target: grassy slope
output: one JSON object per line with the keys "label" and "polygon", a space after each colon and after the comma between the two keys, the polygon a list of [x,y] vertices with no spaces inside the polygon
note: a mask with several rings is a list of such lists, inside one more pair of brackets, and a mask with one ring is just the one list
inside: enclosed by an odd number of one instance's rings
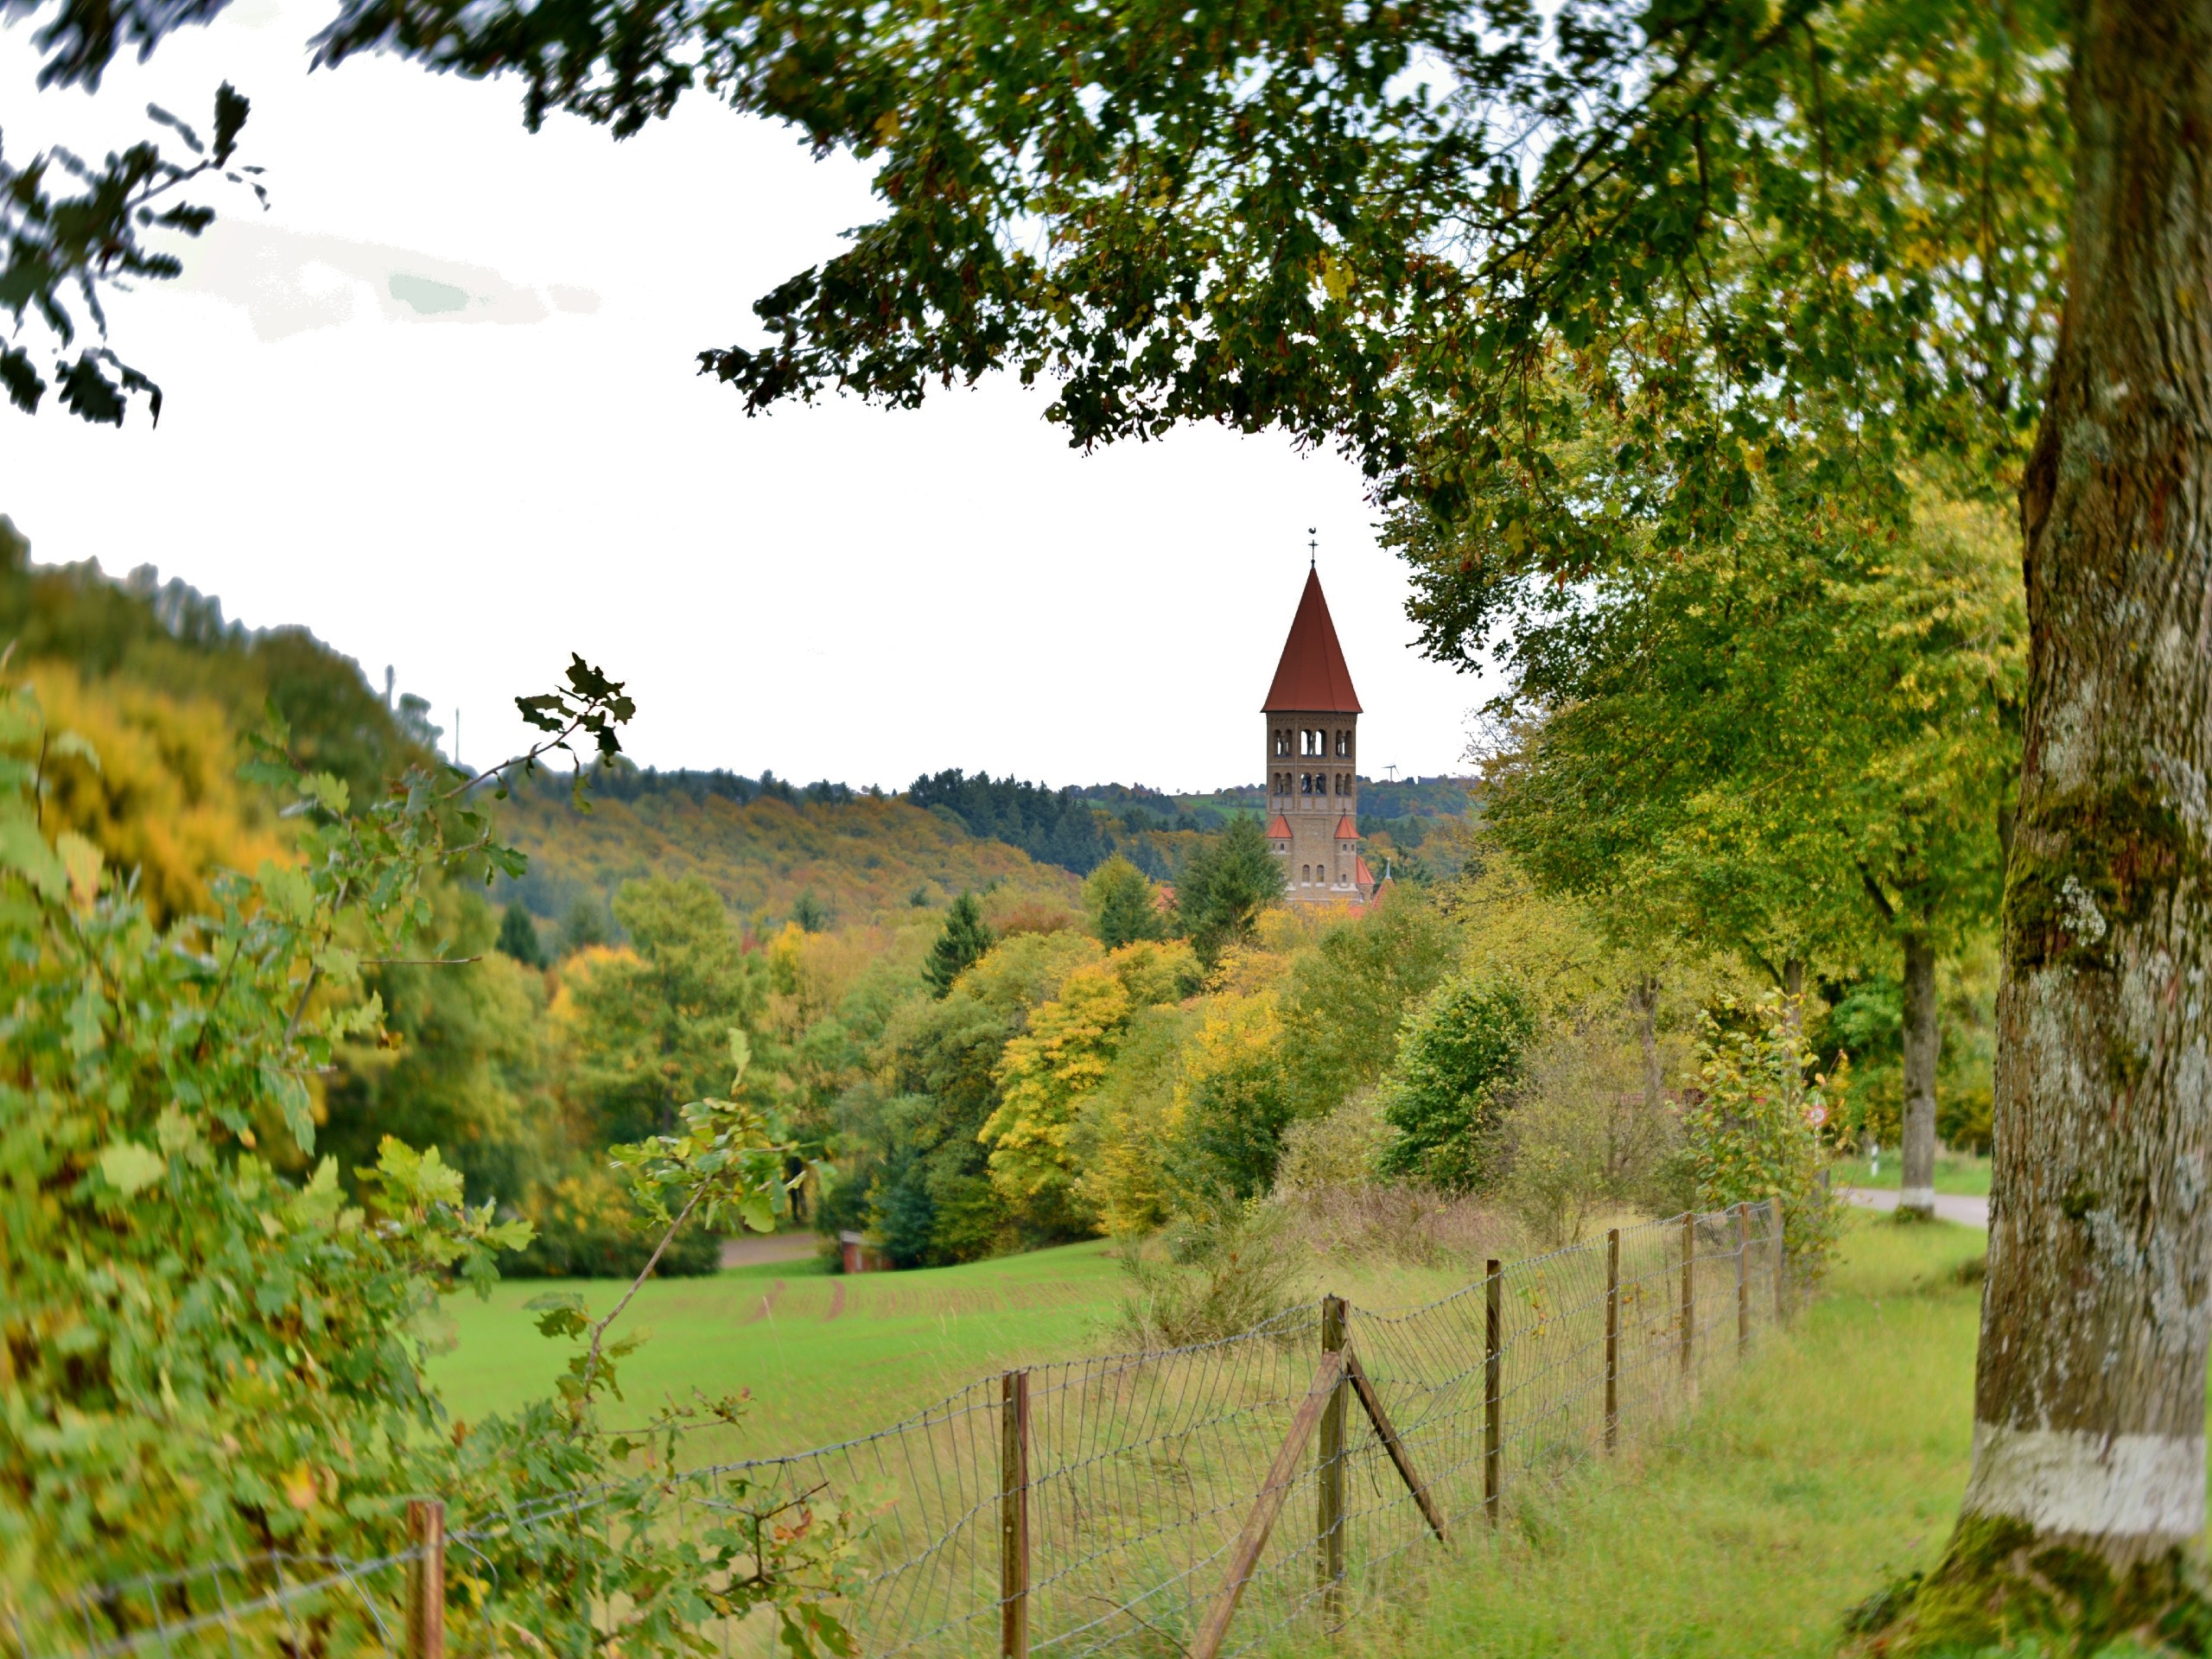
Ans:
{"label": "grassy slope", "polygon": [[[1716,1390],[1698,1418],[1552,1496],[1517,1497],[1503,1539],[1464,1539],[1453,1554],[1416,1557],[1417,1583],[1353,1621],[1344,1651],[1391,1659],[1826,1659],[1836,1650],[1841,1611],[1904,1573],[1929,1564],[1947,1537],[1967,1472],[1979,1289],[1959,1282],[1954,1270],[1984,1249],[1980,1232],[1942,1224],[1910,1227],[1855,1217],[1825,1296],[1746,1377]],[[647,1286],[640,1320],[658,1334],[626,1368],[631,1400],[642,1408],[667,1391],[754,1389],[742,1451],[792,1450],[880,1427],[1002,1365],[1116,1344],[1108,1326],[1122,1282],[1104,1245],[1095,1243],[957,1268],[836,1279],[805,1262]],[[457,1304],[460,1348],[432,1368],[457,1414],[475,1416],[550,1384],[561,1351],[534,1336],[519,1306],[544,1286],[503,1285],[489,1305]],[[1421,1300],[1444,1287],[1449,1274],[1332,1268],[1332,1286],[1367,1303]],[[620,1287],[598,1282],[580,1287],[602,1309]]]}
{"label": "grassy slope", "polygon": [[[891,1274],[830,1275],[811,1260],[731,1270],[709,1278],[656,1281],[644,1287],[626,1320],[652,1336],[620,1373],[627,1399],[642,1410],[696,1389],[712,1396],[750,1389],[755,1400],[741,1434],[747,1452],[796,1451],[891,1423],[986,1373],[1018,1360],[1084,1352],[1116,1303],[1121,1276],[1101,1242],[957,1268]],[[451,1303],[459,1347],[434,1363],[431,1372],[456,1415],[475,1417],[550,1390],[569,1351],[537,1336],[522,1305],[549,1288],[581,1289],[595,1314],[611,1306],[622,1287],[603,1281],[553,1287],[517,1281],[499,1286],[486,1304],[462,1296]]]}
{"label": "grassy slope", "polygon": [[[656,1281],[644,1287],[620,1328],[652,1333],[620,1373],[627,1397],[641,1412],[696,1389],[715,1397],[749,1388],[754,1399],[742,1429],[715,1447],[716,1454],[789,1452],[889,1425],[976,1378],[1011,1365],[1065,1358],[1127,1345],[1112,1326],[1127,1284],[1103,1240],[958,1267],[889,1274],[831,1275],[815,1260],[728,1270],[709,1278]],[[448,1303],[457,1347],[432,1363],[431,1375],[454,1414],[466,1421],[550,1391],[569,1350],[539,1337],[524,1304],[550,1290],[581,1290],[595,1315],[611,1306],[624,1287],[612,1281],[503,1282],[486,1303],[463,1294]],[[1301,1291],[1316,1295],[1325,1287],[1367,1306],[1425,1300],[1460,1286],[1465,1275],[1455,1270],[1345,1268],[1316,1268]]]}
{"label": "grassy slope", "polygon": [[1362,1620],[1354,1648],[1359,1653],[1498,1659],[1563,1654],[1583,1659],[1762,1659],[1834,1655],[1841,1611],[1902,1573],[1929,1563],[1947,1537],[1967,1471],[1979,1289],[1959,1285],[1951,1270],[1984,1249],[1980,1232],[1940,1224],[1907,1229],[1862,1218],[1853,1224],[1827,1296],[1802,1316],[1795,1336],[1684,1428],[1544,1503],[1524,1505],[1500,1542],[1478,1541],[1449,1574],[1431,1569],[1430,1593],[1408,1618]]}
{"label": "grassy slope", "polygon": [[948,818],[891,798],[819,803],[764,797],[743,804],[712,795],[700,801],[674,791],[643,795],[632,802],[601,798],[588,815],[574,812],[565,792],[525,789],[500,809],[500,828],[531,860],[521,896],[540,915],[556,919],[578,897],[609,897],[623,880],[635,877],[704,877],[734,912],[759,925],[782,920],[804,892],[825,903],[837,925],[898,924],[915,913],[910,899],[918,887],[937,906],[966,888],[995,887],[997,906],[1029,899],[1071,909],[1077,903],[1078,879],[998,841],[973,836]]}

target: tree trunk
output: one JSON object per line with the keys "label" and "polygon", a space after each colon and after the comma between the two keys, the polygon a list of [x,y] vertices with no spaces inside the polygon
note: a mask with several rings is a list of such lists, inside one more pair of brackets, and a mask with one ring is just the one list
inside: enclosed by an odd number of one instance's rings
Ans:
{"label": "tree trunk", "polygon": [[1975,1533],[2040,1545],[2060,1541],[2117,1569],[2165,1560],[2204,1525],[2208,1260],[2212,1011],[2212,0],[2089,0],[2079,12],[2071,96],[2076,150],[2069,289],[2048,404],[2022,493],[2031,659],[2021,790],[2006,887],[1998,1019],[1993,1201],[1976,1391],[1974,1464],[1953,1567]]}
{"label": "tree trunk", "polygon": [[1936,957],[1932,943],[1925,934],[1907,934],[1904,945],[1904,1090],[1899,1212],[1932,1220],[1935,1211],[1933,1179],[1936,1141],[1936,1078],[1941,1044],[1936,988]]}
{"label": "tree trunk", "polygon": [[1643,1098],[1649,1122],[1656,1120],[1665,1103],[1663,1071],[1656,1035],[1656,1014],[1659,987],[1656,976],[1646,975],[1639,978],[1629,995],[1629,1006],[1633,1015],[1642,1064]]}

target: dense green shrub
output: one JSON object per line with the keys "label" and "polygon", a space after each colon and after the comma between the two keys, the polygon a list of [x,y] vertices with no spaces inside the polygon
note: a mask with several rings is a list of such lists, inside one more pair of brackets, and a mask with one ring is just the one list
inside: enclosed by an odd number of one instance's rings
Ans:
{"label": "dense green shrub", "polygon": [[[645,1224],[626,1189],[607,1171],[588,1162],[547,1186],[532,1189],[519,1210],[535,1234],[529,1243],[501,1261],[502,1277],[631,1279],[644,1270],[659,1239],[660,1230]],[[680,1230],[655,1263],[655,1273],[663,1277],[704,1275],[719,1270],[721,1242],[695,1224]]]}
{"label": "dense green shrub", "polygon": [[1527,1052],[1538,1033],[1538,1017],[1525,991],[1510,978],[1471,976],[1448,982],[1428,999],[1406,1025],[1393,1071],[1384,1084],[1382,1116],[1395,1133],[1378,1160],[1382,1173],[1420,1179],[1451,1192],[1483,1188],[1500,1173],[1502,1131],[1513,1090],[1522,1079]]}
{"label": "dense green shrub", "polygon": [[1714,1210],[1779,1198],[1783,1203],[1789,1248],[1794,1258],[1815,1268],[1841,1230],[1839,1205],[1821,1178],[1831,1158],[1829,1124],[1842,1088],[1814,1069],[1816,1058],[1804,1039],[1802,999],[1771,992],[1742,1010],[1732,999],[1707,1016],[1699,1046],[1700,1095],[1684,1113],[1684,1131],[1700,1208]]}
{"label": "dense green shrub", "polygon": [[[834,1592],[842,1546],[832,1518],[765,1500],[774,1522],[678,1535],[670,1525],[680,1491],[600,1427],[597,1404],[624,1350],[569,1297],[544,1303],[540,1329],[579,1348],[558,1397],[460,1428],[424,1380],[424,1317],[458,1287],[491,1283],[495,1254],[525,1243],[529,1228],[464,1203],[461,1177],[437,1155],[387,1139],[350,1203],[334,1157],[318,1154],[308,1078],[327,1068],[339,1042],[374,1034],[382,1009],[359,992],[365,960],[423,957],[434,874],[472,859],[511,864],[452,774],[416,769],[359,813],[342,779],[295,768],[274,736],[253,771],[299,817],[298,862],[218,880],[213,912],[159,926],[88,841],[42,828],[43,757],[84,748],[18,690],[0,689],[0,1621],[31,1652],[81,1646],[93,1605],[102,1640],[128,1639],[156,1609],[147,1598],[81,1600],[99,1586],[286,1552],[374,1558],[400,1544],[406,1498],[435,1492],[459,1531],[589,1488],[599,1502],[592,1528],[499,1525],[472,1548],[469,1592],[450,1605],[457,1647],[582,1655],[609,1641],[656,1653],[690,1647],[705,1611],[775,1603],[796,1646],[841,1637],[814,1598]],[[783,1156],[751,1108],[713,1100],[686,1107],[680,1133],[620,1154],[653,1212],[764,1226]],[[567,692],[525,702],[525,712],[564,736],[627,712],[626,700],[579,661]],[[301,1650],[340,1651],[346,1637],[324,1624],[292,1638]],[[193,1612],[188,1576],[163,1612]]]}

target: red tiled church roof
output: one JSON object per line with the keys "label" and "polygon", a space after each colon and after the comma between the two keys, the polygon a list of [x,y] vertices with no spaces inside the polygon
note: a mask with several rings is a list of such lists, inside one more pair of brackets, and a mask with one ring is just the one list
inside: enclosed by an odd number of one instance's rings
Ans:
{"label": "red tiled church roof", "polygon": [[1357,832],[1352,817],[1349,813],[1341,816],[1334,833],[1335,838],[1341,841],[1357,839]]}
{"label": "red tiled church roof", "polygon": [[1376,883],[1363,857],[1356,857],[1354,876],[1355,884],[1363,889],[1374,887]]}
{"label": "red tiled church roof", "polygon": [[1316,572],[1311,569],[1262,711],[1357,713],[1361,710]]}
{"label": "red tiled church roof", "polygon": [[1292,833],[1284,816],[1279,813],[1273,817],[1266,830],[1267,836],[1270,839],[1287,839]]}

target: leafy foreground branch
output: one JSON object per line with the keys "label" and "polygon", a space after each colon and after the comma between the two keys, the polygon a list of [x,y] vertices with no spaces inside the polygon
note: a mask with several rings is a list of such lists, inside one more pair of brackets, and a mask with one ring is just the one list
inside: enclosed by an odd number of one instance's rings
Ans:
{"label": "leafy foreground branch", "polygon": [[[472,1534],[449,1619],[459,1652],[706,1651],[705,1624],[772,1606],[794,1652],[848,1648],[832,1613],[846,1551],[840,1516],[724,1481],[710,1525],[674,1525],[683,1483],[667,1478],[681,1422],[734,1402],[660,1413],[642,1435],[604,1432],[597,1410],[633,1339],[606,1340],[618,1308],[594,1325],[572,1298],[545,1304],[542,1328],[581,1344],[558,1396],[474,1425],[452,1423],[424,1382],[420,1321],[461,1285],[487,1290],[498,1252],[526,1244],[530,1228],[464,1204],[461,1178],[438,1156],[386,1138],[358,1205],[347,1201],[334,1159],[315,1160],[317,1079],[339,1039],[379,1034],[383,1010],[360,987],[365,960],[447,954],[425,939],[441,874],[520,868],[455,771],[416,767],[358,813],[341,779],[298,769],[274,734],[249,769],[303,820],[296,862],[219,878],[211,912],[156,929],[127,876],[75,833],[47,836],[44,765],[57,752],[97,760],[79,738],[50,731],[29,691],[0,687],[0,1619],[31,1651],[73,1650],[199,1612],[190,1569],[230,1561],[246,1586],[277,1556],[384,1557],[403,1548],[406,1498],[442,1497],[454,1532]],[[789,1149],[751,1109],[710,1100],[687,1109],[683,1132],[621,1153],[670,1236],[687,1216],[768,1224]],[[524,707],[549,737],[519,766],[583,734],[604,750],[631,709],[620,687],[578,660],[563,689]],[[314,1650],[343,1650],[359,1607],[307,1611]]]}
{"label": "leafy foreground branch", "polygon": [[[41,152],[18,167],[0,156],[0,307],[12,315],[14,340],[0,342],[0,388],[16,408],[35,413],[50,389],[70,411],[88,422],[121,425],[131,397],[143,396],[150,420],[157,424],[164,399],[159,385],[105,345],[78,346],[81,324],[70,306],[73,295],[94,330],[105,340],[107,321],[99,291],[178,276],[183,268],[178,255],[144,239],[149,231],[198,238],[214,219],[214,208],[182,200],[177,193],[213,175],[251,191],[267,207],[260,168],[237,162],[238,144],[251,103],[226,81],[215,94],[211,140],[157,105],[148,106],[148,119],[173,131],[190,158],[181,160],[149,138],[107,156],[98,168],[61,146]],[[50,379],[23,340],[27,316],[54,354]],[[73,193],[52,188],[57,180],[75,181]]]}

